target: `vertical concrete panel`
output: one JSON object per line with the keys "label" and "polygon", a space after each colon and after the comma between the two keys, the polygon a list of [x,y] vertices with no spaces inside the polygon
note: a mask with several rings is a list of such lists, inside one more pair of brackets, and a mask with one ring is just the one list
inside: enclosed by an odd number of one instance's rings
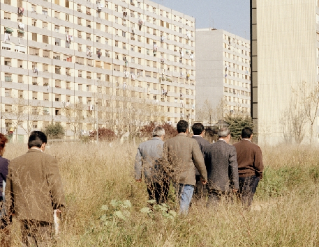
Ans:
{"label": "vertical concrete panel", "polygon": [[284,110],[289,106],[289,102],[292,94],[292,88],[296,88],[299,84],[305,81],[311,85],[317,84],[316,39],[316,8],[315,1],[311,0],[258,0],[257,16],[258,30],[257,34],[258,44],[257,52],[258,54],[258,117],[259,141],[262,143],[266,136],[270,137],[270,144],[275,144],[282,141],[282,129],[280,123],[280,119]]}

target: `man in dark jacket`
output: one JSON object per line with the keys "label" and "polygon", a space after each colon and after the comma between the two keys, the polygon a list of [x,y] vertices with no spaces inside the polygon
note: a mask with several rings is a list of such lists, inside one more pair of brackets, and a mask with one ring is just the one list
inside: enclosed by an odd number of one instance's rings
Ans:
{"label": "man in dark jacket", "polygon": [[[193,134],[195,134],[191,137],[193,138],[198,142],[199,146],[204,158],[205,158],[204,147],[210,145],[210,144],[205,138],[204,140],[205,133],[205,129],[202,123],[195,123],[192,127]],[[196,170],[196,184],[194,190],[194,198],[196,199],[200,199],[204,197],[205,195],[206,187],[207,186],[203,184],[201,180],[201,177],[197,169]]]}
{"label": "man in dark jacket", "polygon": [[206,163],[208,175],[208,202],[206,206],[217,205],[223,196],[227,196],[228,194],[237,192],[239,187],[238,174],[238,165],[237,163],[236,148],[228,144],[231,138],[229,128],[221,128],[218,133],[219,139],[217,142],[205,147],[205,153]]}
{"label": "man in dark jacket", "polygon": [[251,128],[247,127],[242,130],[242,140],[234,145],[236,149],[237,153],[237,158],[239,174],[239,194],[241,198],[242,202],[245,207],[249,208],[252,202],[254,194],[258,185],[260,179],[262,179],[263,173],[264,168],[262,158],[262,153],[260,147],[253,143],[252,142],[253,132]]}

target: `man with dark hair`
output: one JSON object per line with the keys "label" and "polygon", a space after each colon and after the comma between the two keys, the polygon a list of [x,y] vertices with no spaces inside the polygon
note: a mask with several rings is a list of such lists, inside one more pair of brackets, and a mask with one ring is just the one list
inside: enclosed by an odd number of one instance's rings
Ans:
{"label": "man with dark hair", "polygon": [[[198,142],[199,146],[205,160],[205,158],[204,147],[211,144],[205,139],[204,140],[205,133],[205,129],[203,124],[201,123],[195,123],[194,125],[193,123],[192,130],[194,135],[191,137],[194,139]],[[194,198],[197,199],[201,199],[203,196],[204,198],[204,192],[206,188],[206,186],[202,184],[201,178],[199,173],[197,169],[196,170],[196,183],[194,191]]]}
{"label": "man with dark hair", "polygon": [[262,179],[263,171],[264,168],[262,158],[262,153],[260,147],[253,143],[252,144],[253,133],[252,129],[246,126],[242,131],[242,140],[234,145],[236,149],[237,153],[237,157],[239,174],[239,194],[241,198],[244,207],[249,208],[253,200],[253,197],[257,187],[260,179]]}
{"label": "man with dark hair", "polygon": [[178,194],[180,205],[180,214],[187,214],[191,200],[193,195],[195,182],[195,167],[197,168],[201,176],[203,184],[206,184],[207,178],[207,174],[203,156],[200,150],[198,143],[194,139],[187,137],[189,132],[188,127],[188,122],[184,120],[180,120],[177,125],[178,135],[170,139],[164,143],[164,158],[166,162],[169,173],[175,185],[176,191]]}
{"label": "man with dark hair", "polygon": [[7,180],[7,185],[5,190],[6,198],[6,211],[8,215],[15,215],[21,224],[22,237],[22,241],[25,246],[45,246],[49,244],[52,238],[54,218],[54,211],[59,214],[61,213],[60,209],[65,206],[65,202],[61,179],[57,162],[55,158],[44,153],[45,148],[47,141],[46,135],[40,131],[33,131],[30,136],[28,142],[28,153],[14,159],[10,162]]}
{"label": "man with dark hair", "polygon": [[139,145],[135,160],[135,178],[137,182],[142,182],[142,173],[144,173],[145,182],[147,186],[147,190],[149,195],[149,200],[155,200],[158,204],[162,203],[166,203],[169,190],[169,180],[162,168],[162,164],[161,160],[163,155],[163,148],[165,132],[165,128],[158,126],[154,128],[152,135],[154,137],[150,140],[143,142]]}
{"label": "man with dark hair", "polygon": [[221,128],[218,133],[219,139],[217,142],[205,147],[205,155],[208,177],[208,200],[207,207],[212,206],[217,206],[223,197],[227,197],[231,194],[237,192],[239,186],[238,175],[238,167],[236,153],[236,149],[232,146],[228,144],[231,138],[230,131],[228,128]]}

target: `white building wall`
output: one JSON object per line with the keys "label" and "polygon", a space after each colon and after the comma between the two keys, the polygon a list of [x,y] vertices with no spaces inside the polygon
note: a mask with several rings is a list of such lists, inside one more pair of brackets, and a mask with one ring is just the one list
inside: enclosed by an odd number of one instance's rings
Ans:
{"label": "white building wall", "polygon": [[[230,33],[223,30],[209,29],[198,29],[196,32],[196,108],[197,112],[204,108],[207,103],[211,106],[207,107],[215,110],[223,101],[224,107],[224,114],[238,113],[248,115],[250,114],[250,41]],[[203,121],[202,114],[197,114],[196,121]],[[214,121],[218,121],[218,116],[213,115],[212,118]]]}
{"label": "white building wall", "polygon": [[290,99],[292,95],[292,88],[297,88],[302,82],[306,82],[311,87],[318,84],[316,51],[318,46],[316,34],[316,1],[310,0],[269,0],[265,1],[261,0],[257,0],[257,46],[258,64],[257,68],[258,72],[258,89],[254,96],[257,95],[258,107],[258,140],[260,144],[276,144],[283,141],[283,132],[280,120],[285,110],[289,105]]}

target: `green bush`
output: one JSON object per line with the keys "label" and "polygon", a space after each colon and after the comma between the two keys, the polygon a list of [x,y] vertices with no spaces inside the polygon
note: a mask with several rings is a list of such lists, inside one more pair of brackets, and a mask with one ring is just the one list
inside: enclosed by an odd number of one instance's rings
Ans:
{"label": "green bush", "polygon": [[242,129],[246,127],[249,127],[253,129],[253,122],[251,118],[250,117],[242,116],[227,116],[224,121],[229,125],[229,130],[230,128],[232,138],[236,140],[240,140],[241,136]]}
{"label": "green bush", "polygon": [[65,131],[63,127],[60,123],[49,124],[45,129],[44,132],[48,137],[50,139],[62,139],[64,137],[65,133]]}

